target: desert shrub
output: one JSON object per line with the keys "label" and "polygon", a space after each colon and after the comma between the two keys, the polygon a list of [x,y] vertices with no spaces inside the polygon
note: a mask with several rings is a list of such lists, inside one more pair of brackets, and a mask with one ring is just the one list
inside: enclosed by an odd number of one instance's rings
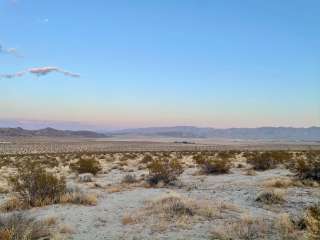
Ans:
{"label": "desert shrub", "polygon": [[219,226],[214,226],[210,240],[248,240],[261,239],[265,239],[266,236],[271,227],[269,223],[265,219],[261,218],[254,218],[249,215],[243,215],[239,220],[235,221],[231,221]]}
{"label": "desert shrub", "polygon": [[289,178],[285,178],[283,177],[281,178],[272,178],[265,181],[264,184],[267,187],[284,188],[287,188],[295,185],[294,181]]}
{"label": "desert shrub", "polygon": [[122,184],[123,183],[131,184],[137,182],[137,180],[136,175],[132,174],[128,174],[124,176],[122,180]]}
{"label": "desert shrub", "polygon": [[37,221],[33,218],[28,217],[23,214],[13,214],[5,216],[0,216],[0,240],[26,240],[45,239],[49,239],[50,235],[50,232],[45,224],[40,221]]}
{"label": "desert shrub", "polygon": [[82,158],[77,161],[77,162],[70,164],[70,168],[80,174],[83,173],[91,173],[94,175],[96,175],[99,171],[103,170],[99,161],[93,158],[85,159]]}
{"label": "desert shrub", "polygon": [[314,205],[307,208],[306,213],[304,218],[308,233],[309,237],[308,239],[317,240],[319,240],[320,238],[320,203],[316,204],[314,204]]}
{"label": "desert shrub", "polygon": [[149,171],[148,182],[152,185],[159,184],[157,183],[162,182],[165,184],[169,184],[173,182],[181,175],[183,171],[183,167],[181,163],[178,160],[174,159],[167,159],[159,158],[161,159],[152,160],[152,161],[147,167]]}
{"label": "desert shrub", "polygon": [[127,154],[123,154],[120,158],[119,160],[122,161],[132,160],[136,158],[138,156],[136,154],[132,153],[125,153]]}
{"label": "desert shrub", "polygon": [[277,155],[273,155],[273,153],[271,152],[265,152],[259,153],[261,152],[257,152],[247,157],[247,162],[253,165],[254,170],[262,171],[275,168],[281,162],[277,157]]}
{"label": "desert shrub", "polygon": [[129,214],[126,214],[122,220],[122,224],[135,224],[141,222],[141,221],[147,223],[151,227],[153,231],[164,231],[167,229],[175,228],[176,229],[180,227],[187,228],[192,227],[192,225],[198,222],[212,219],[221,216],[222,208],[225,206],[221,206],[215,202],[201,200],[191,199],[171,192],[171,193],[160,196],[150,200],[145,201],[145,207]]}
{"label": "desert shrub", "polygon": [[151,155],[148,154],[144,155],[144,156],[141,161],[141,163],[146,164],[150,163],[153,159]]}
{"label": "desert shrub", "polygon": [[236,153],[232,151],[218,151],[220,152],[216,152],[218,153],[216,154],[218,158],[222,159],[226,159],[228,160],[232,158],[234,158]]}
{"label": "desert shrub", "polygon": [[58,202],[60,197],[65,191],[66,187],[66,183],[63,177],[59,178],[52,174],[47,172],[44,168],[36,165],[30,165],[22,168],[18,168],[18,173],[14,176],[10,178],[10,184],[15,192],[16,192],[23,205],[34,207],[34,206],[38,206],[45,205]]}
{"label": "desert shrub", "polygon": [[72,190],[74,191],[69,191],[60,196],[59,202],[63,204],[67,204],[67,203],[71,204],[86,205],[90,206],[94,206],[97,204],[98,198],[97,200],[97,195],[93,193],[85,193],[79,190]]}
{"label": "desert shrub", "polygon": [[201,169],[203,173],[208,174],[219,174],[228,173],[231,167],[231,163],[228,157],[224,156],[223,157],[215,156],[207,156],[199,155],[195,157],[194,158],[196,163]]}
{"label": "desert shrub", "polygon": [[320,154],[316,154],[318,153],[316,152],[309,151],[311,152],[306,153],[305,158],[302,157],[298,158],[294,167],[294,170],[299,178],[304,179],[308,179],[320,181]]}
{"label": "desert shrub", "polygon": [[273,189],[269,190],[266,190],[259,193],[256,199],[257,202],[260,202],[264,204],[278,204],[284,202],[284,193],[282,190],[278,189]]}

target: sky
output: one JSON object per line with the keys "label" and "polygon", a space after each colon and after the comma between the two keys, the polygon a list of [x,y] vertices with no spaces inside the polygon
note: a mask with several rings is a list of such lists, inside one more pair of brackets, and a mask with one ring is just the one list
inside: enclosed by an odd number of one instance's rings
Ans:
{"label": "sky", "polygon": [[94,0],[90,1],[42,0],[0,0],[0,119],[62,122],[76,122],[106,128],[119,128],[187,125],[222,128],[241,127],[282,126],[305,127],[320,126],[320,0],[194,0],[122,1]]}

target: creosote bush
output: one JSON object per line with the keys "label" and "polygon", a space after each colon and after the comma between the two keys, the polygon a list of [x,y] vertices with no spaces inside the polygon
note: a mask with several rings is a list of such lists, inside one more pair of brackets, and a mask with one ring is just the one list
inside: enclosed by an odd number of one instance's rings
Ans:
{"label": "creosote bush", "polygon": [[27,240],[46,239],[50,239],[50,226],[44,222],[40,221],[36,221],[34,218],[28,217],[23,214],[19,214],[15,213],[10,215],[4,216],[0,216],[0,240]]}
{"label": "creosote bush", "polygon": [[249,155],[247,155],[247,162],[253,165],[253,168],[254,170],[263,171],[270,169],[276,168],[279,163],[282,163],[283,159],[283,157],[279,154],[275,152],[256,152]]}
{"label": "creosote bush", "polygon": [[311,152],[307,152],[304,158],[302,157],[298,158],[294,167],[294,170],[299,178],[304,179],[308,179],[313,180],[320,181],[320,155],[318,152],[314,152],[310,151]]}
{"label": "creosote bush", "polygon": [[206,174],[221,174],[228,173],[231,167],[231,163],[229,159],[229,155],[222,155],[218,154],[217,156],[212,156],[198,155],[194,156],[194,159],[196,163],[201,169],[202,172]]}
{"label": "creosote bush", "polygon": [[144,156],[141,161],[141,163],[146,164],[150,163],[153,159],[151,155],[148,154],[144,155]]}
{"label": "creosote bush", "polygon": [[99,161],[93,158],[87,159],[82,159],[82,158],[77,161],[77,162],[70,164],[70,168],[80,174],[83,173],[91,173],[94,175],[96,175],[100,170],[101,172],[102,168]]}
{"label": "creosote bush", "polygon": [[159,159],[152,160],[152,161],[147,167],[149,171],[149,175],[147,180],[151,185],[155,185],[159,183],[159,182],[163,182],[165,184],[169,184],[174,182],[183,172],[183,167],[181,163],[178,160],[174,159],[163,158],[159,158]]}
{"label": "creosote bush", "polygon": [[37,165],[27,165],[18,169],[18,174],[10,178],[10,183],[12,187],[13,191],[17,193],[17,196],[21,203],[24,207],[32,207],[45,205],[59,202],[60,196],[65,192],[66,188],[66,182],[63,177],[59,178],[51,173],[49,173],[43,168]]}
{"label": "creosote bush", "polygon": [[320,203],[316,204],[314,204],[314,205],[307,208],[306,213],[304,219],[304,221],[306,225],[309,237],[308,239],[313,240],[319,240],[320,238]]}

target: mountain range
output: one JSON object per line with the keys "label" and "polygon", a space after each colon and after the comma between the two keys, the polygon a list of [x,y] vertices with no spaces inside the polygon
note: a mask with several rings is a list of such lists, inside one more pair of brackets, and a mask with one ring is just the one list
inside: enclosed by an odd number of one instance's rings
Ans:
{"label": "mountain range", "polygon": [[51,137],[77,137],[94,138],[98,138],[107,137],[107,135],[102,133],[98,133],[93,131],[87,131],[83,130],[79,131],[63,130],[59,130],[52,128],[47,128],[36,130],[27,130],[20,127],[16,127],[18,128],[0,128],[0,137],[30,137],[34,136]]}
{"label": "mountain range", "polygon": [[20,127],[14,128],[0,128],[0,137],[38,136],[55,137],[75,137],[98,138],[117,136],[134,136],[157,137],[189,138],[212,138],[235,139],[262,139],[289,140],[320,141],[320,127],[299,128],[287,127],[271,127],[249,128],[232,128],[226,129],[206,128],[202,128],[190,126],[178,126],[174,127],[164,127],[142,128],[120,130],[114,131],[99,132],[80,130],[82,131],[60,130],[52,128],[46,128],[38,130],[27,130]]}
{"label": "mountain range", "polygon": [[206,128],[201,128],[189,126],[179,126],[175,127],[165,127],[151,128],[129,129],[117,131],[112,134],[119,135],[125,135],[132,134],[136,135],[153,136],[173,137],[184,138],[214,138],[237,139],[279,139],[302,140],[320,140],[320,127],[299,128],[287,127],[271,127],[249,128],[230,128],[226,129]]}

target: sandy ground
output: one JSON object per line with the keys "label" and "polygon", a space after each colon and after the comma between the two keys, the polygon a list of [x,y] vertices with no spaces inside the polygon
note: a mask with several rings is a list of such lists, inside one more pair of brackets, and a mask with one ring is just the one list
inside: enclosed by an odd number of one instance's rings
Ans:
{"label": "sandy ground", "polygon": [[[190,139],[168,138],[111,138],[103,139],[67,138],[55,138],[35,137],[29,138],[20,137],[18,138],[12,138],[0,139],[0,154],[14,154],[47,153],[84,152],[122,152],[153,151],[201,151],[224,150],[255,150],[259,149],[264,150],[311,150],[309,149],[320,150],[320,142],[308,142],[280,140],[248,140],[226,139]],[[187,144],[182,142],[187,140]]]}
{"label": "sandy ground", "polygon": [[[67,205],[55,205],[32,209],[27,211],[38,218],[55,217],[61,226],[67,226],[71,234],[64,235],[64,239],[76,239],[80,240],[103,239],[201,239],[210,239],[211,232],[215,226],[222,225],[226,222],[238,219],[244,214],[249,214],[253,217],[260,218],[267,222],[271,222],[283,213],[287,213],[293,216],[298,216],[302,214],[305,207],[320,200],[320,189],[309,187],[291,187],[286,190],[285,203],[267,207],[255,201],[257,194],[265,189],[264,182],[277,177],[292,177],[292,173],[281,167],[276,169],[260,172],[253,176],[246,175],[246,168],[233,168],[229,174],[215,175],[198,175],[198,169],[191,164],[191,159],[188,155],[184,160],[188,167],[180,177],[179,182],[176,186],[169,187],[147,188],[140,186],[114,191],[108,191],[113,187],[119,186],[124,176],[130,172],[135,174],[138,178],[148,173],[145,169],[139,170],[137,160],[128,160],[128,166],[121,170],[113,168],[119,161],[112,161],[104,162],[104,173],[99,174],[89,183],[80,183],[74,174],[69,174],[67,180],[69,186],[77,186],[87,192],[93,192],[99,195],[97,206]],[[207,200],[218,203],[223,202],[234,206],[235,208],[225,213],[222,218],[199,222],[190,225],[186,228],[179,228],[172,226],[163,231],[158,231],[157,226],[150,222],[140,222],[136,224],[123,225],[122,220],[125,215],[143,208],[146,201],[172,192],[177,193],[184,197],[200,200]],[[0,194],[0,203],[6,200],[10,194]],[[2,176],[9,171],[4,166],[0,172]],[[277,239],[271,235],[269,239]],[[100,187],[93,187],[94,183]]]}

